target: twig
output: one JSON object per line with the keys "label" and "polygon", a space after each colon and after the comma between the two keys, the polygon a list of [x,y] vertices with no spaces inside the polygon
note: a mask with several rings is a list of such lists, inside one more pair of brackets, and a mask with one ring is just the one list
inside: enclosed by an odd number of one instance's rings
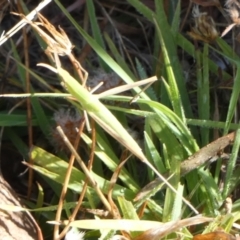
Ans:
{"label": "twig", "polygon": [[81,158],[72,145],[69,141],[68,139],[60,127],[58,125],[57,129],[60,135],[61,135],[67,146],[73,155],[75,155],[76,159],[83,171],[87,177],[90,183],[95,190],[101,200],[105,206],[106,208],[109,212],[111,211],[111,207],[107,200],[103,194],[97,183],[92,176],[92,175],[88,169],[85,165]]}
{"label": "twig", "polygon": [[[71,173],[75,158],[75,156],[73,153],[69,159],[68,166],[64,181],[63,186],[60,197],[58,205],[58,207],[55,218],[55,221],[60,221],[63,205],[63,201],[65,198],[67,192],[68,184],[70,179]],[[78,133],[76,136],[76,139],[74,143],[74,147],[76,150],[78,146],[81,138],[81,134],[83,130],[84,126],[84,121],[81,121],[80,124],[79,128]],[[57,225],[55,225],[54,230],[54,239],[60,238],[59,233],[59,226]],[[65,228],[66,228],[65,232],[67,231],[69,227],[66,226]],[[63,235],[62,232],[61,234]]]}
{"label": "twig", "polygon": [[[14,27],[10,29],[7,33],[0,37],[0,46],[4,43],[10,38],[18,31],[24,27],[27,23],[23,18],[21,21],[17,23]],[[26,16],[26,19],[29,21],[33,20],[37,13],[52,1],[53,0],[44,0],[32,11]]]}
{"label": "twig", "polygon": [[[194,154],[182,162],[180,166],[181,172],[181,176],[183,176],[202,165],[210,161],[212,162],[217,160],[221,155],[222,150],[229,145],[232,144],[235,138],[235,132],[233,132],[229,134],[220,138],[219,138],[206,146],[202,148]],[[151,192],[152,190],[163,182],[161,179],[158,178],[146,185],[137,195],[134,200],[137,201],[143,198]],[[166,179],[169,175],[167,174],[165,175]]]}

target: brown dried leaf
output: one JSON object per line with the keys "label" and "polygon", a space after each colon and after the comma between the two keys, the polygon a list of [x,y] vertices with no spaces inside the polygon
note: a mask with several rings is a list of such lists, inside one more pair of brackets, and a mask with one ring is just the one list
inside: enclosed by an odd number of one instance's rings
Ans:
{"label": "brown dried leaf", "polygon": [[193,240],[213,240],[211,239],[216,240],[236,240],[236,236],[235,238],[233,235],[226,233],[223,231],[214,231],[216,232],[212,232],[205,234],[199,234],[193,237]]}
{"label": "brown dried leaf", "polygon": [[[134,240],[145,240],[149,239],[154,240],[160,239],[169,234],[173,232],[174,232],[180,228],[189,226],[203,223],[208,222],[210,222],[214,219],[210,218],[204,217],[200,215],[194,217],[181,220],[177,221],[173,221],[165,223],[159,227],[150,229],[146,231],[140,235],[133,239]],[[229,239],[225,239],[223,240],[227,240]]]}
{"label": "brown dried leaf", "polygon": [[[189,172],[195,169],[196,169],[205,163],[209,161],[216,161],[221,155],[222,150],[233,142],[235,138],[235,132],[232,132],[227,135],[217,139],[206,146],[202,148],[194,154],[182,162],[180,166],[181,172],[181,176],[185,175]],[[133,201],[137,201],[143,198],[147,195],[148,195],[151,190],[163,182],[158,178],[146,185],[137,195]],[[169,175],[163,175],[166,179]]]}

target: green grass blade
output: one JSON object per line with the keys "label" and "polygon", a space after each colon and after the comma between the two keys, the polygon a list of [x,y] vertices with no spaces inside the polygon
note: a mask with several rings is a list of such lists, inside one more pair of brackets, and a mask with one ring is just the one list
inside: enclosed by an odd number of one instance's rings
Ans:
{"label": "green grass blade", "polygon": [[[31,100],[31,104],[33,108],[39,126],[47,138],[49,136],[50,126],[48,119],[38,99],[36,98],[32,98]],[[22,64],[18,64],[17,66],[19,75],[22,82],[22,84],[24,87],[25,89],[26,82],[25,84],[26,75],[26,71],[28,71]],[[18,54],[13,43],[12,42],[12,47],[15,59],[19,62],[21,62]],[[31,86],[31,92],[34,92],[33,88]]]}
{"label": "green grass blade", "polygon": [[207,200],[206,205],[207,203],[206,214],[214,214],[214,215],[218,213],[219,203],[223,202],[222,201],[222,199],[221,194],[220,194],[218,185],[215,183],[214,179],[208,170],[199,169],[199,171],[198,172],[201,177],[203,181],[205,190],[204,191],[207,196],[203,196],[200,202],[206,200]]}
{"label": "green grass blade", "polygon": [[181,13],[181,1],[178,1],[176,4],[176,8],[174,9],[175,11],[173,14],[173,19],[171,25],[171,30],[174,37],[174,39],[177,35],[179,31],[179,25],[181,21],[180,15]]}
{"label": "green grass blade", "polygon": [[[63,184],[68,165],[68,163],[64,161],[50,153],[38,147],[34,147],[31,152],[31,156],[34,161],[36,165],[32,167],[41,174],[61,184]],[[80,171],[74,167],[73,167],[68,187],[70,189],[77,192],[81,192],[83,184],[86,178],[84,174]],[[119,196],[123,196],[127,199],[134,199],[135,193],[127,188],[120,186],[116,184],[113,191],[113,198],[115,199]],[[109,190],[110,186],[110,182],[103,178],[93,173],[94,178],[104,193],[107,194]],[[90,187],[91,194],[94,194],[94,190]]]}
{"label": "green grass blade", "polygon": [[233,146],[232,152],[229,160],[228,160],[226,176],[225,175],[224,187],[222,195],[224,200],[230,194],[229,189],[231,189],[230,185],[233,184],[230,181],[231,178],[235,167],[236,165],[236,161],[237,161],[240,144],[240,130],[237,130],[234,143]]}
{"label": "green grass blade", "polygon": [[237,70],[233,86],[233,90],[232,92],[230,101],[227,116],[224,130],[224,134],[225,134],[229,131],[230,125],[232,121],[235,111],[237,107],[237,103],[239,98],[240,90],[240,61],[239,64],[237,66]]}
{"label": "green grass blade", "polygon": [[29,152],[29,149],[27,145],[25,143],[20,137],[18,133],[11,128],[5,128],[5,132],[16,148],[23,157],[24,159],[28,159],[29,155],[28,156]]}
{"label": "green grass blade", "polygon": [[[104,49],[106,49],[102,36],[98,23],[97,18],[95,12],[95,7],[92,0],[87,0],[89,1],[86,1],[87,8],[91,25],[91,27],[93,35],[94,38],[99,45],[100,46]],[[100,57],[99,59],[99,63],[101,68],[104,69],[107,73],[109,70],[109,69],[105,62],[104,63]]]}
{"label": "green grass blade", "polygon": [[152,22],[153,18],[153,16],[155,13],[144,4],[141,1],[137,0],[127,0],[127,2],[129,2],[132,6],[136,8],[137,10],[138,11],[151,22]]}
{"label": "green grass blade", "polygon": [[[191,119],[187,119],[187,123],[188,125],[199,126],[205,128],[222,129],[224,129],[225,125],[225,122],[215,121],[207,120]],[[239,129],[240,125],[238,124],[231,123],[229,126],[229,129],[234,130],[235,130]]]}
{"label": "green grass blade", "polygon": [[[208,55],[208,45],[204,43],[204,48],[202,56],[202,59],[199,53],[200,51],[197,50],[197,72],[198,90],[197,88],[198,94],[198,109],[199,117],[200,119],[209,120],[210,114],[210,104],[209,87],[210,83],[209,82],[209,76]],[[205,128],[201,128],[201,143],[203,147],[209,143],[209,129]]]}
{"label": "green grass blade", "polygon": [[[138,216],[134,207],[132,203],[133,202],[127,201],[122,197],[118,197],[118,201],[121,211],[123,214],[123,219],[128,219],[139,220]],[[137,232],[131,231],[133,232],[130,232],[131,237],[133,238],[139,235],[142,232]]]}
{"label": "green grass blade", "polygon": [[[25,113],[19,114],[21,113],[15,113],[11,114],[5,113],[0,113],[0,126],[3,127],[23,126],[27,126],[26,115]],[[33,115],[32,117],[32,125],[37,127],[38,123],[35,117]]]}
{"label": "green grass blade", "polygon": [[134,81],[136,78],[130,69],[127,63],[126,62],[126,61],[120,54],[117,48],[116,47],[115,43],[110,39],[109,35],[105,32],[104,33],[104,37],[112,54],[119,65]]}
{"label": "green grass blade", "polygon": [[[155,167],[156,165],[157,170],[161,173],[165,173],[166,171],[166,170],[159,152],[154,145],[154,144],[148,133],[145,130],[144,134],[145,140],[145,149],[146,155],[150,162],[154,164]],[[147,119],[146,121],[148,122]]]}
{"label": "green grass blade", "polygon": [[[142,65],[141,64],[137,58],[136,60],[136,65],[139,77],[141,78],[139,79],[147,79],[147,77],[148,77],[146,72]],[[149,86],[145,91],[146,93],[150,98],[151,99],[155,101],[158,101],[158,99],[154,90],[152,86]]]}
{"label": "green grass blade", "polygon": [[[156,8],[157,13],[154,19],[155,26],[158,33],[159,38],[164,60],[165,67],[167,74],[167,81],[170,86],[170,91],[169,98],[175,113],[185,122],[185,117],[183,109],[189,114],[192,110],[189,108],[190,104],[185,86],[183,85],[185,81],[182,74],[178,60],[176,48],[176,44],[174,43],[174,39],[164,11],[164,8],[161,1],[158,1]],[[182,100],[184,104],[184,108],[183,108]],[[181,91],[181,96],[180,94]]]}

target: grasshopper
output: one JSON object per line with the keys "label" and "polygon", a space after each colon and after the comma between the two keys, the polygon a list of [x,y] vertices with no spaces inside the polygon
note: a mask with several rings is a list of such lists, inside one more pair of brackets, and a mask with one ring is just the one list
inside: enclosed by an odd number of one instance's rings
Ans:
{"label": "grasshopper", "polygon": [[[69,93],[79,102],[84,110],[107,132],[130,151],[132,153],[148,166],[152,170],[156,173],[156,174],[174,193],[179,194],[172,186],[153,166],[147,159],[143,153],[142,150],[136,142],[132,137],[116,118],[100,101],[97,96],[92,94],[85,88],[65,70],[59,66],[55,68],[46,64],[37,64],[47,68],[53,71],[59,75],[63,81],[64,84]],[[182,197],[183,201],[198,215],[198,212],[187,200]],[[141,85],[141,80],[138,84]]]}
{"label": "grasshopper", "polygon": [[[22,16],[39,34],[48,46],[48,53],[53,54],[57,68],[52,67],[46,64],[37,64],[41,66],[46,67],[59,75],[62,80],[64,85],[69,93],[80,103],[84,111],[88,113],[101,127],[143,162],[152,170],[156,173],[156,174],[174,193],[179,194],[172,186],[153,166],[147,159],[143,153],[142,150],[133,138],[110,111],[101,103],[99,99],[103,94],[98,96],[91,93],[85,88],[85,84],[88,74],[81,66],[79,62],[75,58],[71,52],[73,47],[65,32],[60,28],[60,32],[57,32],[56,28],[49,23],[41,14],[38,14],[38,18],[40,19],[41,23],[35,23],[26,19]],[[65,70],[61,66],[58,55],[67,55],[75,67],[82,81],[82,85]],[[153,77],[151,80],[139,81],[138,83],[125,85],[125,90],[133,88],[133,86],[137,86],[156,81],[157,77]],[[184,202],[196,213],[198,212],[188,201],[181,196]],[[41,29],[38,25],[41,25],[47,29],[51,33],[52,37]],[[122,87],[118,88],[119,91]],[[83,71],[84,77],[82,74]]]}

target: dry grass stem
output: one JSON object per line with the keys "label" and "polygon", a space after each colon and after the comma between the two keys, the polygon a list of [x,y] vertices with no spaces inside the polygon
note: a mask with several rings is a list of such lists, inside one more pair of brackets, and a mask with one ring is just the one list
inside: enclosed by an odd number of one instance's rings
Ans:
{"label": "dry grass stem", "polygon": [[[21,21],[17,23],[14,27],[9,30],[8,32],[1,36],[0,41],[0,46],[10,38],[17,32],[25,26],[28,22],[27,23],[25,19],[22,19]],[[52,1],[53,0],[45,0],[41,2],[40,2],[38,6],[26,16],[27,21],[29,21],[33,20],[38,12],[40,11]]]}
{"label": "dry grass stem", "polygon": [[80,157],[72,145],[68,140],[66,136],[60,127],[57,127],[57,129],[59,133],[63,138],[67,146],[73,155],[75,155],[75,157],[80,166],[87,177],[90,183],[95,190],[99,197],[102,201],[108,211],[111,211],[111,207],[108,202],[104,195],[103,194],[97,183],[92,176],[92,175],[89,171]]}

